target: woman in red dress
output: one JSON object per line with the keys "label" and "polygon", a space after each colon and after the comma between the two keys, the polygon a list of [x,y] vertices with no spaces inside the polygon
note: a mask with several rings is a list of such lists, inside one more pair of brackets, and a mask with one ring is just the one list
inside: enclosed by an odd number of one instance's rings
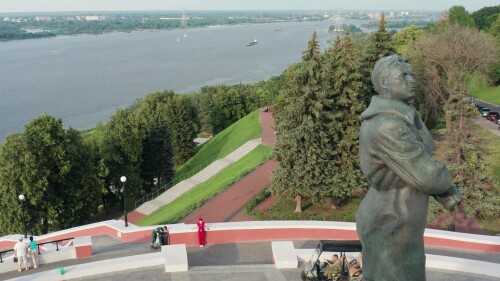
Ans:
{"label": "woman in red dress", "polygon": [[198,228],[198,235],[199,243],[200,247],[204,247],[205,241],[205,223],[202,218],[199,218],[199,220],[197,224]]}

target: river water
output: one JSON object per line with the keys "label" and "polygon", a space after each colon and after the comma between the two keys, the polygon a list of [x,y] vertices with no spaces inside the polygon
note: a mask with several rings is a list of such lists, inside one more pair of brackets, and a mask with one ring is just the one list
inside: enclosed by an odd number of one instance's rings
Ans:
{"label": "river water", "polygon": [[[211,27],[162,31],[147,31],[98,35],[65,36],[53,38],[0,42],[0,144],[6,136],[15,131],[22,131],[25,124],[40,114],[47,113],[63,120],[64,126],[82,129],[94,127],[99,121],[105,122],[117,109],[126,107],[150,92],[172,89],[177,93],[195,92],[205,85],[228,84],[259,81],[281,73],[291,64],[300,60],[313,31],[316,30],[322,48],[328,46],[327,40],[334,35],[328,33],[328,28],[333,22],[305,22],[299,23],[280,23]],[[258,44],[249,48],[246,43],[258,39]]]}

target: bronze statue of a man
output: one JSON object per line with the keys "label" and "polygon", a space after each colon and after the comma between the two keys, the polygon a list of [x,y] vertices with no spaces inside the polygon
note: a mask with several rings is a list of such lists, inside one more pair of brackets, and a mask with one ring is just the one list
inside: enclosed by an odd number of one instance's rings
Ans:
{"label": "bronze statue of a man", "polygon": [[356,216],[357,231],[363,247],[363,281],[425,281],[425,259],[423,237],[427,216],[429,194],[433,195],[445,208],[452,210],[461,200],[457,188],[452,184],[450,173],[444,164],[432,159],[434,147],[432,137],[415,109],[409,102],[415,96],[415,80],[406,58],[396,55],[379,59],[372,72],[371,79],[375,89],[380,94],[373,97],[369,106],[361,115],[363,121],[360,130],[360,152],[361,168],[370,185],[369,190],[358,209]]}

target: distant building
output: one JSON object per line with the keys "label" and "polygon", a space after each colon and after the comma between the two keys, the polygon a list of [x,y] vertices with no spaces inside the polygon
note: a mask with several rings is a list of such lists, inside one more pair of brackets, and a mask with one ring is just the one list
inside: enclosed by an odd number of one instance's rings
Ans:
{"label": "distant building", "polygon": [[51,21],[52,19],[52,17],[50,16],[36,16],[35,19],[37,21]]}
{"label": "distant building", "polygon": [[103,21],[107,18],[104,16],[97,16],[93,15],[95,16],[76,16],[76,20],[83,21]]}
{"label": "distant building", "polygon": [[88,21],[104,21],[105,19],[105,17],[103,16],[85,16],[85,20]]}

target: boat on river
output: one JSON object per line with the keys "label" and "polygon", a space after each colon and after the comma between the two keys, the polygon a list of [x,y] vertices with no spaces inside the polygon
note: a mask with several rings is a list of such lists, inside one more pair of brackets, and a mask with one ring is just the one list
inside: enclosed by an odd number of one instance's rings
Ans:
{"label": "boat on river", "polygon": [[253,46],[257,44],[258,44],[258,43],[257,39],[254,39],[254,40],[246,44],[246,46]]}

